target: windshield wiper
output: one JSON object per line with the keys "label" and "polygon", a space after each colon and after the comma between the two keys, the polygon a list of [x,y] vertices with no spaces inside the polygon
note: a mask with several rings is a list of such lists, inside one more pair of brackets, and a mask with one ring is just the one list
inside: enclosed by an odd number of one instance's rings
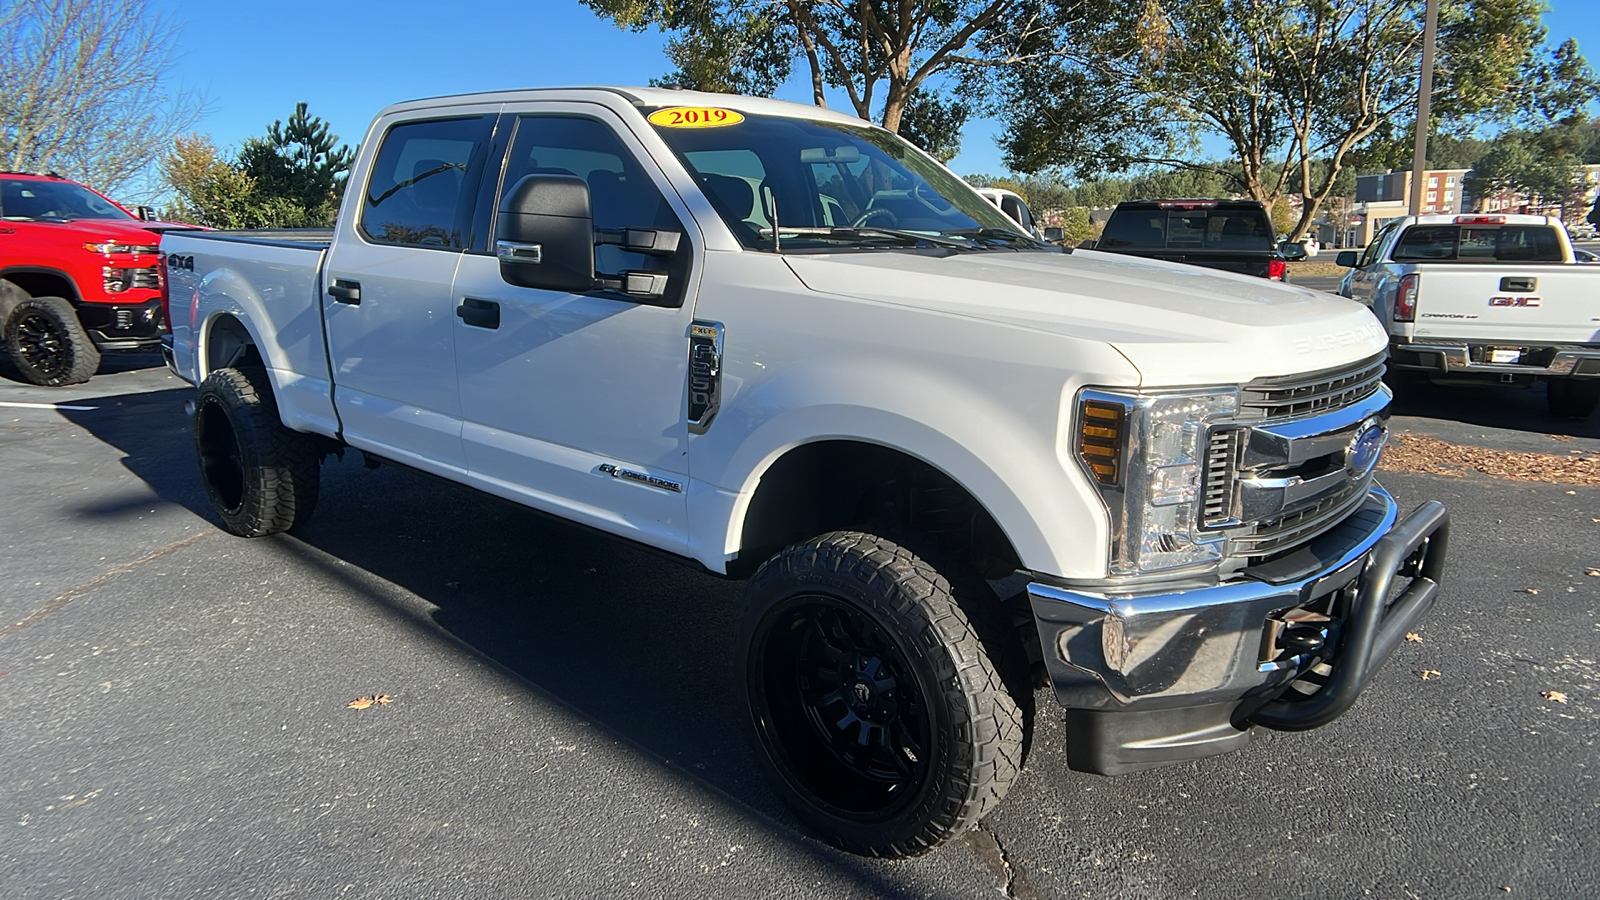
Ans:
{"label": "windshield wiper", "polygon": [[1038,240],[1029,236],[1007,229],[988,226],[977,228],[963,229],[941,232],[945,235],[964,237],[971,239],[984,239],[1010,243],[1018,243],[1035,247],[1042,246]]}
{"label": "windshield wiper", "polygon": [[[790,235],[857,242],[866,242],[874,238],[887,238],[905,246],[916,246],[922,244],[959,249],[971,249],[971,244],[963,240],[956,240],[936,234],[925,234],[920,232],[863,226],[795,227],[780,226],[778,232],[783,235]],[[763,228],[759,232],[762,237],[769,238],[773,236],[772,228]]]}

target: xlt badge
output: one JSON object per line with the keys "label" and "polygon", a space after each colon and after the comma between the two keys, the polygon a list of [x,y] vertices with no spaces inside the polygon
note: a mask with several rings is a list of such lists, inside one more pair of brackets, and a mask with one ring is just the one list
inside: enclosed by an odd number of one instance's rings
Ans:
{"label": "xlt badge", "polygon": [[705,434],[719,409],[724,332],[722,323],[698,321],[691,322],[689,340],[688,406],[687,414],[689,431],[695,434]]}

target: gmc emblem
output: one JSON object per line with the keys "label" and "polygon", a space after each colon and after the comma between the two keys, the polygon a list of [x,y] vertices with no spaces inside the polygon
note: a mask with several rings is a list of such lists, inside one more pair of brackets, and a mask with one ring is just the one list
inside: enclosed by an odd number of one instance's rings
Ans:
{"label": "gmc emblem", "polygon": [[1493,296],[1489,298],[1488,304],[1493,307],[1541,307],[1541,299],[1537,296]]}

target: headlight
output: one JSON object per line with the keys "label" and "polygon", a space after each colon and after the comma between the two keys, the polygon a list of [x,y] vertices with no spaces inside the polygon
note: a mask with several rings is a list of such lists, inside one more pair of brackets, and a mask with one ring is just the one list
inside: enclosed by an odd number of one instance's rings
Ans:
{"label": "headlight", "polygon": [[1112,519],[1111,575],[1142,575],[1157,571],[1212,566],[1223,557],[1223,535],[1200,531],[1197,499],[1203,473],[1204,443],[1208,424],[1238,414],[1239,392],[1235,387],[1170,391],[1112,391],[1088,389],[1079,394],[1076,430],[1078,457],[1100,491]]}
{"label": "headlight", "polygon": [[159,252],[159,247],[155,245],[139,245],[112,243],[85,243],[84,250],[103,255],[120,255],[124,254],[143,255],[152,255]]}

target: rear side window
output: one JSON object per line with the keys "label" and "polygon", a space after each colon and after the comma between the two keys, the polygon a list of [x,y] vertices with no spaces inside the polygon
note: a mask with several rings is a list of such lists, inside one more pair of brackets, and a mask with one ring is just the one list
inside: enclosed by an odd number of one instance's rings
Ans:
{"label": "rear side window", "polygon": [[492,117],[478,117],[411,122],[398,125],[388,131],[375,159],[363,202],[359,228],[364,236],[375,242],[452,249],[465,247],[465,231],[492,126]]}
{"label": "rear side window", "polygon": [[1274,247],[1270,223],[1263,210],[1249,209],[1216,210],[1212,209],[1157,209],[1122,209],[1114,213],[1098,246],[1103,249],[1109,248],[1271,252]]}
{"label": "rear side window", "polygon": [[1402,234],[1391,257],[1396,262],[1458,261],[1512,262],[1562,262],[1561,243],[1553,227],[1541,225],[1468,226],[1449,224],[1413,226]]}

